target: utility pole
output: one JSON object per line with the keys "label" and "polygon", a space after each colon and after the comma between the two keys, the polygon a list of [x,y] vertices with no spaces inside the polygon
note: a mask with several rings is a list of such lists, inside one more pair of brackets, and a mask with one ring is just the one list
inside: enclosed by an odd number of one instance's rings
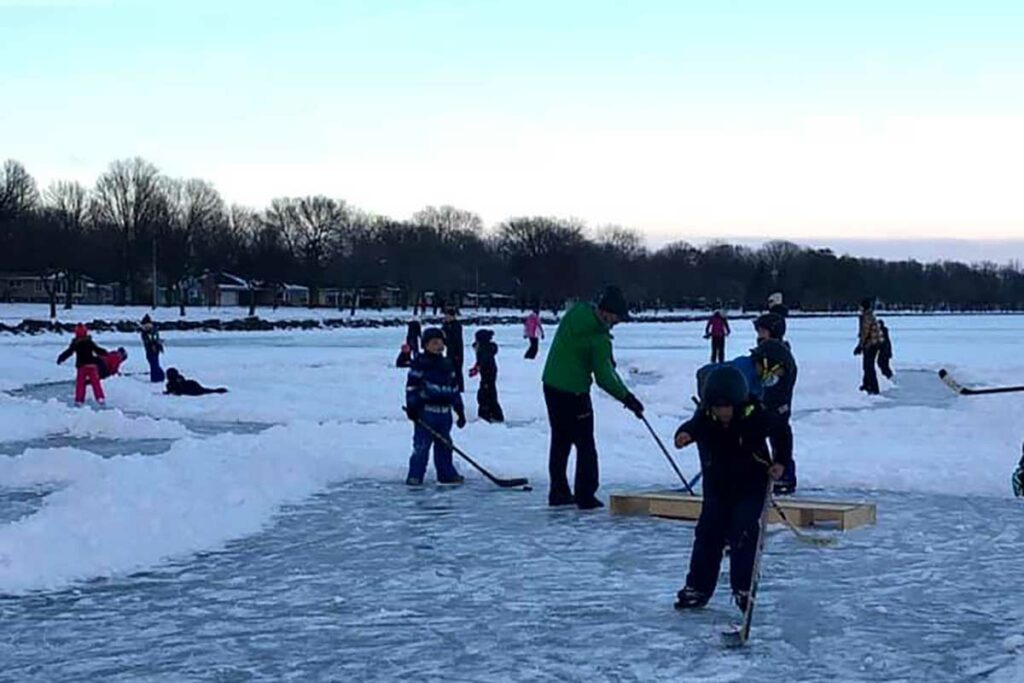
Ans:
{"label": "utility pole", "polygon": [[152,243],[152,310],[157,309],[158,295],[157,266],[157,250],[156,235],[154,231]]}

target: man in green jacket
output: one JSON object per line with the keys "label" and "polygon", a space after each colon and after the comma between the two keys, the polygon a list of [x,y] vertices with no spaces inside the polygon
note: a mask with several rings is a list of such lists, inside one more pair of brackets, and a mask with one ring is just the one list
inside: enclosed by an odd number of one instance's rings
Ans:
{"label": "man in green jacket", "polygon": [[[567,313],[559,325],[548,354],[542,380],[551,431],[549,458],[549,506],[576,505],[581,509],[603,508],[603,503],[595,495],[599,486],[598,463],[594,434],[594,421],[590,390],[593,379],[605,391],[620,401],[638,417],[642,417],[644,408],[641,402],[628,390],[617,373],[612,356],[612,338],[610,331],[615,324],[629,319],[628,306],[618,287],[608,287],[597,305],[585,302],[576,303]],[[566,469],[573,445],[576,449],[575,496],[568,483]]]}

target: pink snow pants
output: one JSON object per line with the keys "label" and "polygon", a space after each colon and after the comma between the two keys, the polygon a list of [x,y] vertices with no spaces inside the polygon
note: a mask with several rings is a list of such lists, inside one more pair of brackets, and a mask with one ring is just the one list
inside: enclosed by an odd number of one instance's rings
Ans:
{"label": "pink snow pants", "polygon": [[91,364],[77,368],[77,375],[75,389],[75,403],[80,404],[84,402],[85,398],[87,384],[92,387],[93,395],[97,402],[103,402],[105,397],[97,367]]}

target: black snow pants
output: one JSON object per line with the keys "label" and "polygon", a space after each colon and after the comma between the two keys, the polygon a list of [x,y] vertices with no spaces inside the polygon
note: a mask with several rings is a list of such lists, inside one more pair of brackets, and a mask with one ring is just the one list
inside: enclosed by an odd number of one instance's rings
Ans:
{"label": "black snow pants", "polygon": [[[559,390],[544,384],[544,393],[551,432],[549,459],[549,476],[550,480],[549,505],[561,505],[575,502],[581,507],[594,500],[599,484],[598,460],[594,436],[594,418],[590,394],[577,394]],[[568,459],[574,445],[576,449],[575,496],[569,486],[567,478]]]}
{"label": "black snow pants", "polygon": [[876,394],[880,393],[879,385],[875,367],[880,349],[877,345],[864,348],[862,353],[863,367],[863,372],[862,389],[870,394]]}
{"label": "black snow pants", "polygon": [[716,588],[724,547],[727,542],[730,549],[730,583],[733,591],[749,591],[752,583],[754,563],[760,529],[760,518],[764,508],[767,483],[765,479],[746,482],[734,489],[720,490],[715,486],[705,487],[702,509],[695,532],[695,537],[686,584],[710,597]]}
{"label": "black snow pants", "polygon": [[539,349],[539,338],[535,337],[529,338],[529,346],[523,358],[530,359],[534,359],[537,357]]}
{"label": "black snow pants", "polygon": [[788,411],[783,415],[769,409],[769,440],[774,462],[789,462],[782,477],[778,480],[777,484],[795,489],[797,484],[796,465],[793,456],[793,434],[790,422],[790,415]]}
{"label": "black snow pants", "polygon": [[480,383],[477,394],[478,410],[478,414],[479,418],[488,422],[504,422],[504,414],[498,399],[498,395],[496,385],[496,372],[481,372],[480,377]]}
{"label": "black snow pants", "polygon": [[711,336],[711,363],[723,363],[725,360],[725,336]]}
{"label": "black snow pants", "polygon": [[891,355],[880,352],[878,356],[877,363],[878,367],[887,379],[892,379],[893,373],[890,363],[891,363]]}

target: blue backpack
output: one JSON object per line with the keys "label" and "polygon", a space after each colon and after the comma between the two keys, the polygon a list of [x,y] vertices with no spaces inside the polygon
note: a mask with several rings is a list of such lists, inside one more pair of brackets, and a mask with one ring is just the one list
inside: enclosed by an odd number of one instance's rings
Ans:
{"label": "blue backpack", "polygon": [[707,379],[713,370],[724,365],[733,367],[740,371],[746,380],[750,395],[754,397],[759,401],[763,400],[764,389],[752,358],[748,355],[738,357],[724,363],[715,363],[707,364],[698,369],[696,376],[698,397],[703,404],[704,398],[704,392]]}

